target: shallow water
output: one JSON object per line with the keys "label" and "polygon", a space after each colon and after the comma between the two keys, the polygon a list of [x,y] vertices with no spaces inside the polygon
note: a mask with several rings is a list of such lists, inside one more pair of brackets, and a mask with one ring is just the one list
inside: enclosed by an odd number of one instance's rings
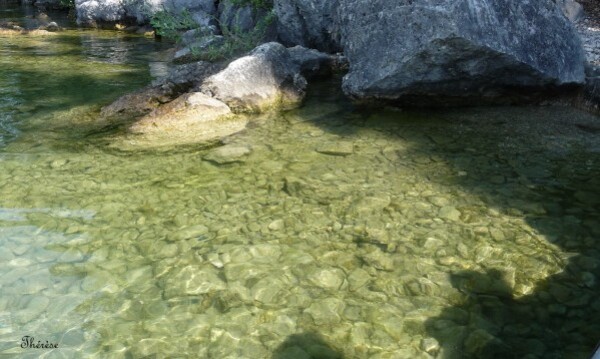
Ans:
{"label": "shallow water", "polygon": [[[241,161],[220,166],[203,158],[216,150],[188,147],[164,151],[121,152],[108,146],[114,134],[95,123],[101,106],[151,80],[151,69],[163,69],[155,54],[163,47],[147,39],[106,32],[73,31],[52,37],[0,37],[0,356],[134,358],[147,357],[250,358],[511,358],[588,358],[600,336],[600,221],[600,119],[574,110],[561,108],[495,108],[426,112],[356,109],[327,84],[314,86],[303,108],[274,117],[261,117],[248,130],[227,140],[227,145],[252,149]],[[21,338],[26,335],[60,344],[56,350],[21,349]]]}

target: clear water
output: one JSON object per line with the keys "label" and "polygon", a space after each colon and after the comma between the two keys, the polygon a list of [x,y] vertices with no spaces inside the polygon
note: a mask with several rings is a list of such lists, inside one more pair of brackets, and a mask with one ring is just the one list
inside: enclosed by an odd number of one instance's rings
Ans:
{"label": "clear water", "polygon": [[[260,117],[244,132],[227,140],[229,146],[249,146],[252,152],[240,162],[220,166],[202,159],[213,150],[190,146],[164,151],[117,151],[111,145],[120,134],[97,123],[99,108],[115,98],[150,81],[152,69],[159,69],[161,45],[145,38],[93,31],[69,31],[53,37],[0,37],[0,357],[204,358],[589,358],[600,335],[600,119],[568,108],[493,108],[420,112],[354,108],[327,83],[313,87],[303,108],[272,117]],[[21,349],[22,336],[60,344],[58,349]]]}

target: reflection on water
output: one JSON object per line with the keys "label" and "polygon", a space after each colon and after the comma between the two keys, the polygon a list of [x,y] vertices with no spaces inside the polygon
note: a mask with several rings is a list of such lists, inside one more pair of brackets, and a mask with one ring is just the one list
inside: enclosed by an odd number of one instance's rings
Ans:
{"label": "reflection on water", "polygon": [[[496,108],[425,112],[355,109],[327,86],[313,88],[304,108],[275,117],[257,118],[257,125],[227,140],[228,144],[252,149],[246,157],[222,166],[203,159],[211,150],[190,147],[165,152],[121,153],[106,146],[111,137],[89,139],[100,105],[149,80],[146,61],[157,46],[144,39],[128,40],[99,33],[71,33],[59,38],[0,38],[0,88],[11,89],[0,104],[0,114],[12,113],[11,126],[19,131],[0,148],[0,354],[40,356],[19,347],[22,335],[61,343],[48,357],[346,358],[560,358],[588,358],[600,336],[600,277],[600,140],[585,128],[597,128],[599,119],[574,110],[555,108]],[[49,46],[44,56],[32,56],[43,43]]]}

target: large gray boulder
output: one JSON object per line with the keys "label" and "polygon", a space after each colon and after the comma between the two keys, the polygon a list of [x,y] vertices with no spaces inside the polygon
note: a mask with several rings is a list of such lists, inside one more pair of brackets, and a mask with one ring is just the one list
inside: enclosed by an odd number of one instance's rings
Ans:
{"label": "large gray boulder", "polygon": [[279,43],[272,42],[258,46],[251,53],[232,62],[223,70],[205,80],[201,88],[203,92],[225,103],[236,112],[262,112],[274,108],[287,108],[297,105],[304,97],[306,84],[306,80],[300,73],[300,68],[293,61],[287,49]]}
{"label": "large gray boulder", "polygon": [[77,17],[77,22],[80,24],[92,26],[99,22],[116,22],[124,19],[126,15],[122,0],[105,0],[101,1],[93,0],[75,0],[75,5]]}
{"label": "large gray boulder", "polygon": [[75,5],[78,23],[88,25],[106,22],[119,22],[129,20],[134,20],[140,23],[147,23],[157,11],[165,10],[176,13],[186,10],[189,11],[193,19],[201,25],[207,25],[211,17],[216,15],[216,8],[214,0],[75,0]]}
{"label": "large gray boulder", "polygon": [[341,0],[338,9],[338,19],[342,33],[341,43],[350,64],[350,71],[343,79],[344,92],[354,98],[384,100],[412,104],[433,104],[472,103],[473,99],[489,102],[505,101],[515,95],[514,100],[522,99],[522,93],[584,83],[584,55],[580,41],[573,27],[552,0],[521,1],[499,0]]}

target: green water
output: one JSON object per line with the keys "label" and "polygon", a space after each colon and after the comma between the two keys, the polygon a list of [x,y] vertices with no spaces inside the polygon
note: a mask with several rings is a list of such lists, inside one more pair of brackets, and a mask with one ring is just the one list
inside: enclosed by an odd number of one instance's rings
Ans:
{"label": "green water", "polygon": [[[107,32],[71,31],[50,37],[0,37],[0,357],[197,358],[589,358],[600,336],[600,118],[565,108],[494,108],[425,112],[409,112],[355,108],[327,83],[312,87],[304,107],[278,116],[258,118],[247,130],[226,140],[228,146],[243,146],[252,150],[239,162],[219,166],[203,158],[216,149],[188,147],[164,151],[117,151],[111,145],[119,134],[97,124],[99,108],[127,91],[143,86],[161,72],[161,44],[143,38]],[[22,336],[60,344],[58,350],[21,349]]]}

